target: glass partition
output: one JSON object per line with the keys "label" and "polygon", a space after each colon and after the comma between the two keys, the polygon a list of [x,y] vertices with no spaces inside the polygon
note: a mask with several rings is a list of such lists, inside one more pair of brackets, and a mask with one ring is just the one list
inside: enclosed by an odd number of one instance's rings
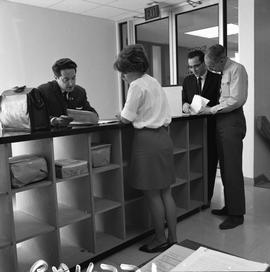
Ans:
{"label": "glass partition", "polygon": [[[119,30],[120,38],[119,36],[120,42],[119,40],[120,47],[120,51],[125,47],[128,45],[128,27],[127,22],[124,22],[119,24]],[[122,106],[124,106],[126,99],[128,89],[128,85],[125,81],[121,80],[121,84],[122,100]]]}
{"label": "glass partition", "polygon": [[177,35],[176,39],[177,43],[176,47],[177,49],[177,83],[181,85],[184,79],[190,72],[188,68],[187,56],[189,51],[196,49],[200,49],[204,51],[207,47],[219,42],[219,29],[218,31],[219,20],[218,16],[219,12],[218,5],[208,6],[208,7],[190,11],[185,13],[177,14],[176,17],[176,31]]}
{"label": "glass partition", "polygon": [[239,62],[238,43],[238,34],[239,30],[238,21],[238,0],[227,0],[227,53],[228,57],[237,62]]}
{"label": "glass partition", "polygon": [[144,46],[148,56],[150,65],[149,69],[148,74],[156,78],[160,82],[162,86],[170,85],[170,69],[169,46],[169,21],[168,17],[157,20],[136,25],[135,28],[135,39],[136,43],[140,43]]}

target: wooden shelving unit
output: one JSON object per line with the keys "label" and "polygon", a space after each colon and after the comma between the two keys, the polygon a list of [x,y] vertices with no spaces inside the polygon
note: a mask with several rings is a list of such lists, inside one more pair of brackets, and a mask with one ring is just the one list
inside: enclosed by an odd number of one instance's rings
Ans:
{"label": "wooden shelving unit", "polygon": [[[111,125],[103,129],[81,130],[77,133],[57,133],[38,139],[12,141],[0,144],[0,218],[0,257],[1,271],[10,272],[28,272],[32,264],[39,259],[44,259],[51,265],[58,266],[62,261],[70,267],[89,260],[147,232],[152,229],[151,222],[142,192],[134,189],[128,184],[128,166],[130,157],[133,129],[129,126],[122,127]],[[172,191],[177,207],[177,215],[181,216],[194,209],[201,207],[206,201],[206,147],[205,137],[206,121],[204,117],[198,118],[179,118],[173,121],[169,128],[169,133],[174,143],[174,161],[176,173],[176,183],[172,185]],[[48,165],[49,176],[46,180],[15,189],[11,187],[10,175],[8,161],[8,157],[26,154],[37,154],[45,157]],[[57,159],[65,159],[86,160],[88,168],[88,173],[63,179],[56,178],[55,163]],[[93,144],[111,144],[110,165],[93,168],[92,163],[92,155],[91,148]]]}

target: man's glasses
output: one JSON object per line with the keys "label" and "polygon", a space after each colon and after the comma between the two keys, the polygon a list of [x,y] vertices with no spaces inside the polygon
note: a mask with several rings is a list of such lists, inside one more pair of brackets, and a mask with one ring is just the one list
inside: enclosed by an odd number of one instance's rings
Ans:
{"label": "man's glasses", "polygon": [[71,78],[63,77],[61,76],[60,78],[62,82],[66,84],[67,83],[71,81],[71,82],[75,82],[76,78],[76,77]]}
{"label": "man's glasses", "polygon": [[203,62],[202,62],[198,64],[197,64],[190,66],[192,65],[188,65],[188,69],[197,69],[201,66]]}

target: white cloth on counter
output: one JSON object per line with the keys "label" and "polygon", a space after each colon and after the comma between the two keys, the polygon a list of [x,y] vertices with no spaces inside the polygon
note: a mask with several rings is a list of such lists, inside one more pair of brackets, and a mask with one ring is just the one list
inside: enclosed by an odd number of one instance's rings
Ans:
{"label": "white cloth on counter", "polygon": [[30,121],[28,112],[27,107],[27,96],[25,95],[20,94],[16,95],[4,95],[2,96],[0,113],[0,121],[2,125],[3,128],[30,129]]}

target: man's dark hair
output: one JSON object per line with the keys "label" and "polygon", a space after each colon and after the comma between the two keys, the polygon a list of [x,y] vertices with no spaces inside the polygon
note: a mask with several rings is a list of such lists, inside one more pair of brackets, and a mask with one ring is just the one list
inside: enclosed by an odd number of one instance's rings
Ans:
{"label": "man's dark hair", "polygon": [[135,45],[130,45],[124,48],[119,54],[114,64],[114,69],[118,70],[119,72],[124,73],[135,72],[144,74],[147,70],[149,66],[149,62],[144,48],[141,44],[133,44]]}
{"label": "man's dark hair", "polygon": [[204,52],[200,50],[194,50],[188,53],[188,59],[193,59],[191,58],[199,57],[199,59],[201,63],[204,62]]}
{"label": "man's dark hair", "polygon": [[68,69],[75,69],[76,72],[77,68],[77,64],[75,62],[68,58],[63,58],[58,60],[57,60],[52,67],[53,72],[56,77],[62,76],[61,75],[61,70]]}

